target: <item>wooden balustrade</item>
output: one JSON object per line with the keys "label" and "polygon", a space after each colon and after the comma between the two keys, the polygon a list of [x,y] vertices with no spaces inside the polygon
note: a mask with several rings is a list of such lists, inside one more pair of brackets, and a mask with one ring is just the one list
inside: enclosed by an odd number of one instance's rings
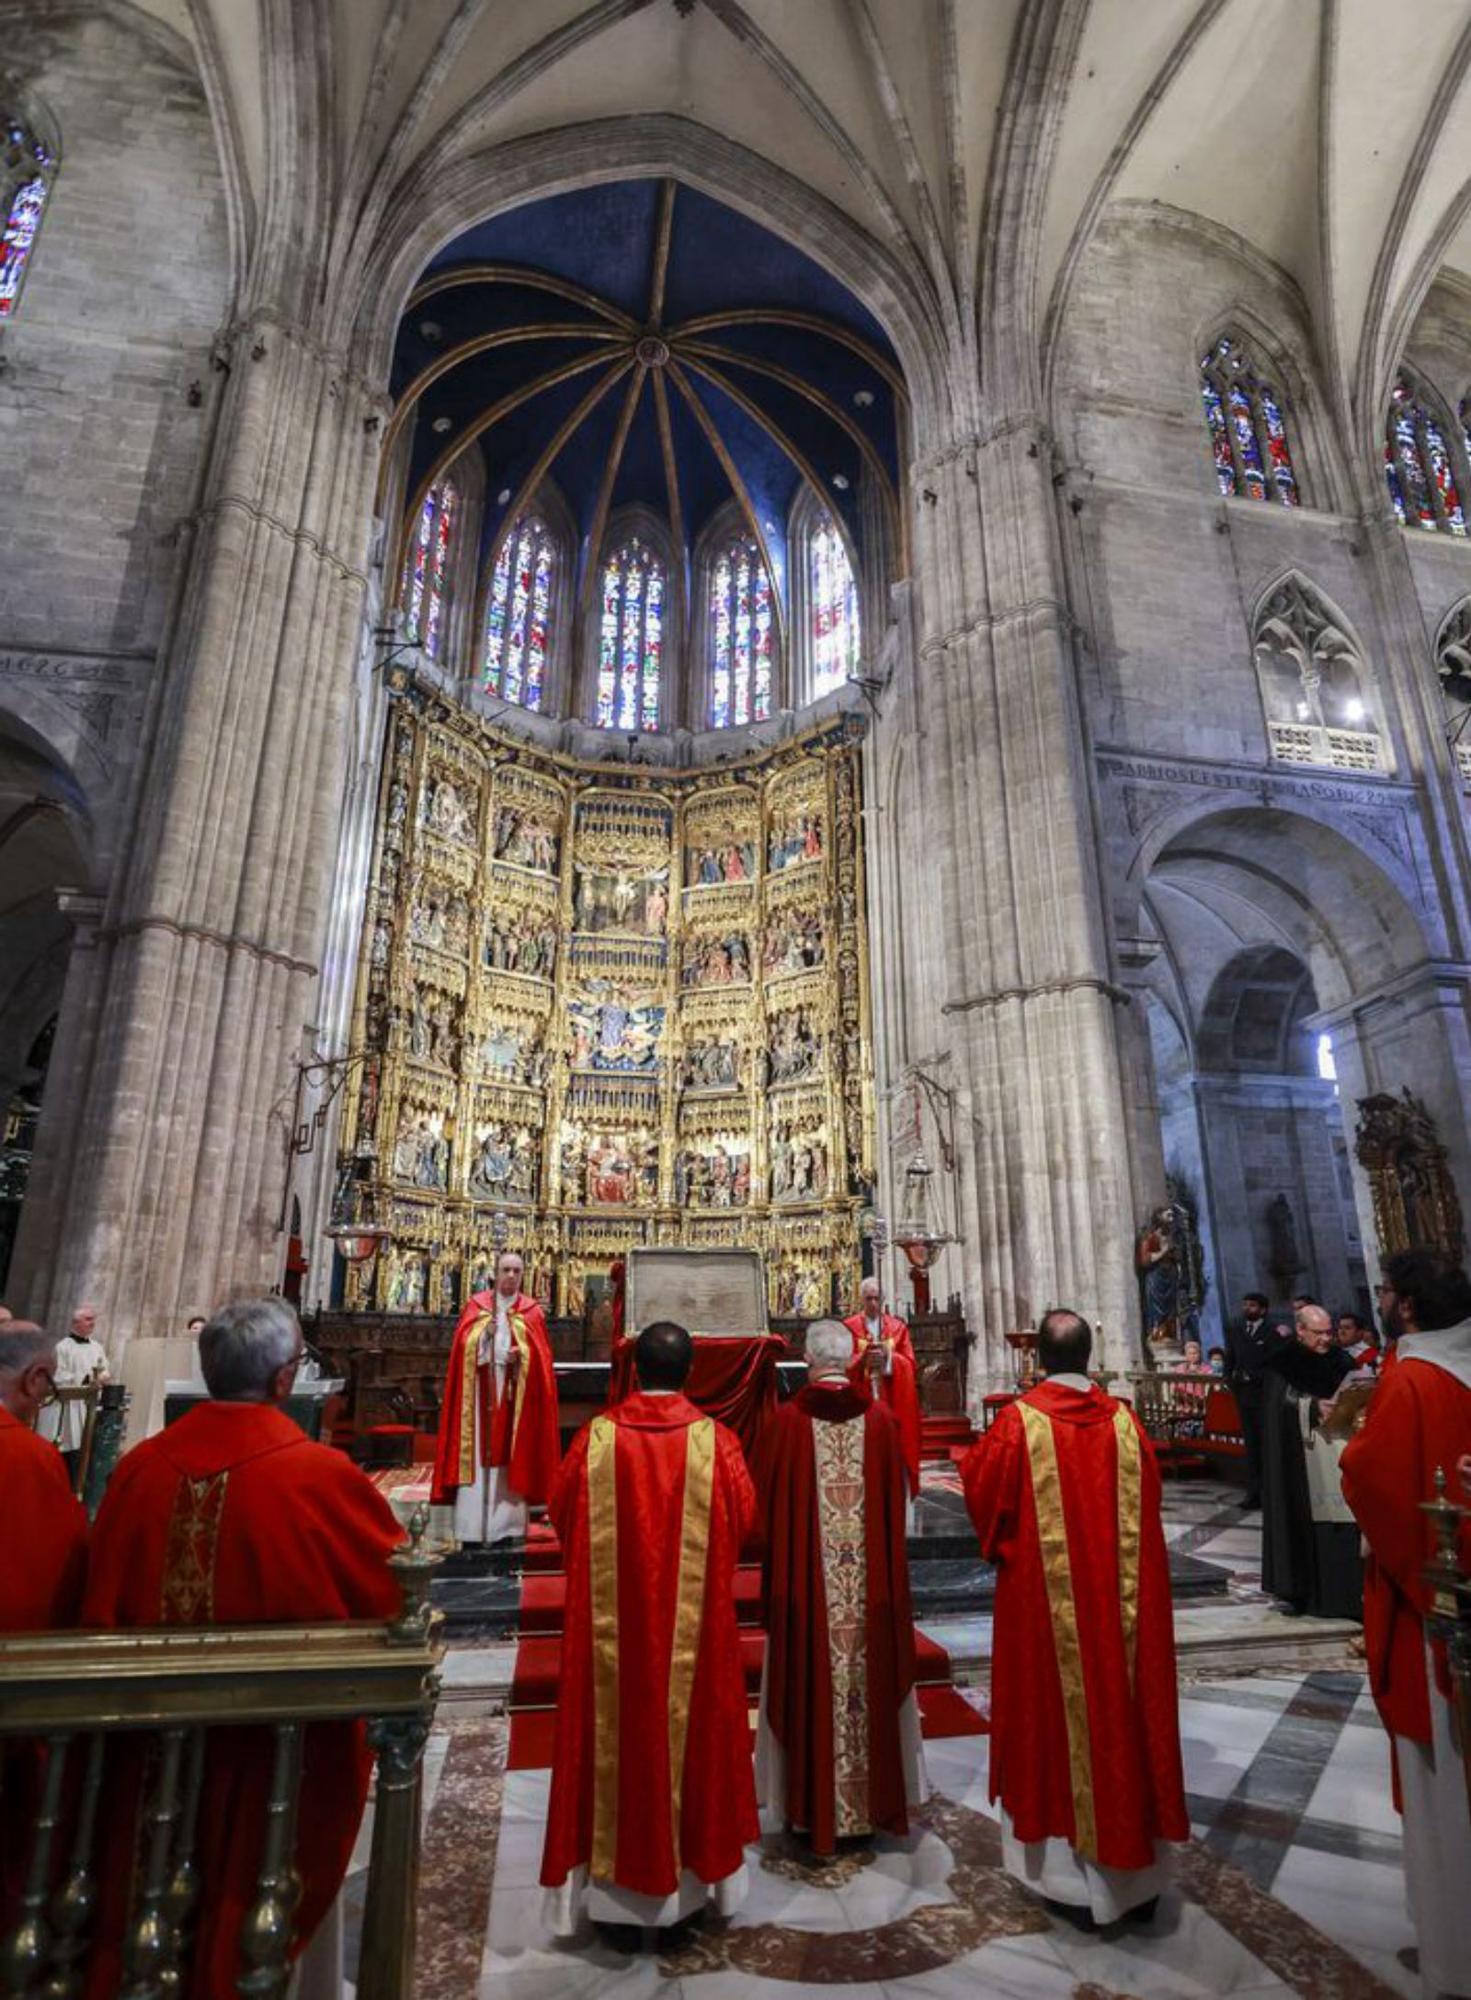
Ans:
{"label": "wooden balustrade", "polygon": [[[272,1732],[273,1764],[255,1893],[240,1939],[239,1993],[274,1998],[286,1993],[295,1896],[294,1839],[303,1732],[313,1722],[364,1720],[377,1758],[377,1784],[357,1994],[361,2000],[410,2000],[418,1881],[422,1754],[436,1707],[442,1651],[429,1601],[430,1577],[440,1558],[422,1550],[422,1516],[408,1545],[389,1560],[403,1587],[403,1608],[394,1623],[37,1633],[0,1637],[0,1755],[11,1738],[45,1746],[44,1780],[32,1827],[19,1922],[0,1944],[0,1995],[9,2000],[74,2000],[84,1984],[101,1862],[94,1845],[108,1743],[133,1734],[153,1737],[139,1866],[123,1944],[124,2000],[159,2000],[177,1990],[188,1959],[200,1890],[195,1852],[206,1738],[211,1729],[254,1725]],[[5,1841],[22,1838],[25,1830],[6,1825]]]}

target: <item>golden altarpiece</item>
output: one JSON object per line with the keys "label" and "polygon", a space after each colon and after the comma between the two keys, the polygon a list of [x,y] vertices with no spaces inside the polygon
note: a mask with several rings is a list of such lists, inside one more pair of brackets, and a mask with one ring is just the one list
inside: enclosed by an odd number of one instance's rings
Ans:
{"label": "golden altarpiece", "polygon": [[861,813],[861,724],[848,716],[748,759],[692,772],[579,762],[525,745],[399,674],[394,677],[352,1040],[365,1057],[345,1115],[342,1161],[390,1236],[375,1263],[347,1274],[349,1308],[446,1314],[488,1279],[498,1235],[524,1251],[532,1286],[558,1316],[580,1316],[593,1280],[634,1244],[756,1247],[764,1252],[773,1314],[815,1316],[852,1295],[859,1274],[860,1222],[873,1182],[873,1105]]}

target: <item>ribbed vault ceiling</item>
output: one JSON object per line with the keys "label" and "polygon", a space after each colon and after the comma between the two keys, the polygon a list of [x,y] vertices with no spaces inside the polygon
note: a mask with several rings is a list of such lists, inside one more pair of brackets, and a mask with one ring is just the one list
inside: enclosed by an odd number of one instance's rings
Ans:
{"label": "ribbed vault ceiling", "polygon": [[[468,151],[574,122],[652,112],[678,115],[745,146],[827,198],[909,266],[939,325],[966,328],[988,266],[1018,274],[1023,294],[1008,305],[1039,344],[1065,311],[1070,274],[1107,200],[1116,195],[1195,211],[1238,233],[1288,272],[1309,303],[1334,394],[1359,405],[1383,391],[1385,369],[1438,266],[1471,270],[1471,0],[1394,10],[1376,0],[997,0],[488,0],[141,0],[147,10],[194,41],[211,89],[227,165],[237,188],[242,258],[267,213],[267,165],[321,104],[333,123],[317,169],[331,181],[322,205],[343,259],[395,199]],[[323,76],[296,100],[281,83],[287,49],[315,51]],[[1009,144],[1039,102],[1046,114]]]}

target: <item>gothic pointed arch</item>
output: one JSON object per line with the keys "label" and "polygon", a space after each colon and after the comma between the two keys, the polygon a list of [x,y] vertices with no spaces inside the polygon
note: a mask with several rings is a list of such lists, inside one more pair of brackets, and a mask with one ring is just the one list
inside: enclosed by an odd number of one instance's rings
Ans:
{"label": "gothic pointed arch", "polygon": [[1296,570],[1285,573],[1261,595],[1251,622],[1252,649],[1271,755],[1278,762],[1381,772],[1389,767],[1389,745],[1375,676],[1345,617],[1309,579]]}
{"label": "gothic pointed arch", "polygon": [[781,650],[773,579],[738,502],[733,500],[720,509],[704,529],[695,551],[691,655],[701,674],[697,714],[699,727],[726,728],[768,720],[775,711],[781,674]]}
{"label": "gothic pointed arch", "polygon": [[1282,386],[1281,371],[1242,326],[1234,321],[1214,333],[1202,352],[1199,365],[1200,390],[1218,489],[1223,496],[1273,501],[1292,508],[1302,503],[1295,453],[1297,427]]}
{"label": "gothic pointed arch", "polygon": [[13,78],[0,74],[0,328],[15,318],[59,165],[60,147],[55,121]]}
{"label": "gothic pointed arch", "polygon": [[1385,421],[1384,452],[1385,479],[1391,507],[1400,525],[1462,537],[1468,533],[1464,499],[1471,485],[1465,440],[1449,411],[1429,384],[1407,365],[1402,365],[1392,384]]}
{"label": "gothic pointed arch", "polygon": [[648,506],[629,506],[612,516],[595,560],[585,638],[588,655],[589,698],[586,711],[597,726],[627,734],[650,733],[673,726],[680,646],[674,607],[678,600],[676,556],[666,523]]}
{"label": "gothic pointed arch", "polygon": [[803,705],[837,689],[860,672],[864,641],[858,555],[839,513],[808,485],[801,487],[792,504],[788,533],[790,590],[792,602],[793,670],[790,679],[792,705]]}
{"label": "gothic pointed arch", "polygon": [[481,586],[476,650],[472,670],[474,685],[493,697],[539,713],[554,713],[565,685],[575,596],[575,527],[565,501],[553,483],[546,480],[509,526],[494,536]]}

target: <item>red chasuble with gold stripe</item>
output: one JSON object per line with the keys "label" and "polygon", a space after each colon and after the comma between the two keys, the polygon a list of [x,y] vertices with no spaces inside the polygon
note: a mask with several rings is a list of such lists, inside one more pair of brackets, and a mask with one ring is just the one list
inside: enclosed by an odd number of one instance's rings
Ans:
{"label": "red chasuble with gold stripe", "polygon": [[[461,1315],[452,1340],[434,1464],[432,1499],[437,1504],[452,1503],[458,1488],[475,1484],[485,1466],[504,1466],[512,1492],[527,1503],[540,1504],[549,1496],[560,1456],[557,1392],[552,1352],[541,1306],[528,1295],[518,1294],[509,1307],[510,1333],[521,1362],[514,1382],[500,1399],[495,1396],[495,1370],[488,1360],[480,1365],[481,1336],[494,1338],[497,1306],[494,1290],[473,1294]],[[477,1463],[475,1417],[478,1404],[480,1420]]]}
{"label": "red chasuble with gold stripe", "polygon": [[881,1828],[901,1837],[909,1826],[899,1713],[915,1682],[914,1634],[905,1538],[905,1473],[899,1427],[890,1412],[840,1379],[809,1384],[781,1407],[763,1434],[757,1462],[764,1545],[763,1590],[768,1641],[766,1703],[767,1722],[783,1752],[785,1797],[777,1801],[789,1825],[805,1829],[817,1853],[833,1853],[837,1839]]}
{"label": "red chasuble with gold stripe", "polygon": [[595,1880],[661,1898],[674,1892],[684,1869],[710,1885],[734,1873],[758,1830],[746,1697],[733,1594],[735,1568],[756,1507],[739,1440],[681,1396],[638,1393],[587,1426],[575,1439],[557,1477],[549,1508],[562,1543],[568,1579],[556,1739],[541,1882],[557,1888],[580,1866]]}
{"label": "red chasuble with gold stripe", "polygon": [[1179,1736],[1170,1584],[1160,1513],[1160,1480],[1151,1448],[1131,1411],[1101,1392],[1045,1382],[1000,1413],[961,1466],[967,1504],[985,1556],[997,1565],[992,1677],[991,1798],[1001,1800],[1020,1842],[1065,1838],[1081,1858],[1115,1870],[1136,1870],[1155,1863],[1155,1841],[1188,1839]]}
{"label": "red chasuble with gold stripe", "polygon": [[[260,1404],[207,1402],[126,1455],[113,1476],[96,1522],[81,1623],[114,1628],[380,1620],[396,1615],[400,1594],[386,1560],[404,1531],[373,1484],[341,1453],[312,1442],[280,1410]],[[200,1893],[193,1967],[182,1988],[187,2000],[236,2000],[240,1930],[255,1894],[274,1751],[271,1731],[251,1727],[212,1735],[196,1827]],[[345,1875],[366,1797],[371,1762],[361,1724],[317,1722],[303,1733],[295,1860],[302,1887],[296,1915],[298,1945],[320,1924]],[[111,1751],[99,1851],[102,1857],[97,1932],[102,1944],[88,1968],[87,2000],[107,2000],[121,1990],[120,1933],[140,1835],[141,1803],[136,1746],[123,1742]]]}

